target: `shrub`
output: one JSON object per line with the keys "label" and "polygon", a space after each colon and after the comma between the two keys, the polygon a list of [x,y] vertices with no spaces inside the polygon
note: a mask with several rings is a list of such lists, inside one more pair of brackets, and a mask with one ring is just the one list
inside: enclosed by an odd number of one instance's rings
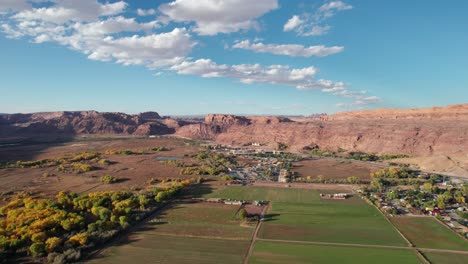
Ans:
{"label": "shrub", "polygon": [[114,177],[110,175],[105,175],[101,177],[101,182],[105,183],[106,184],[111,184],[117,182],[117,178]]}
{"label": "shrub", "polygon": [[36,243],[38,243],[45,242],[46,238],[47,238],[45,233],[44,232],[40,232],[40,233],[33,234],[31,238],[31,242],[32,241]]}
{"label": "shrub", "polygon": [[56,248],[60,246],[63,240],[57,237],[51,237],[47,239],[45,243],[47,251],[48,253],[53,252]]}
{"label": "shrub", "polygon": [[246,210],[246,209],[243,208],[239,210],[238,215],[240,219],[244,220],[248,218],[248,214]]}
{"label": "shrub", "polygon": [[98,162],[99,164],[104,165],[109,165],[110,163],[110,161],[106,159],[100,159]]}
{"label": "shrub", "polygon": [[41,256],[46,252],[46,248],[44,243],[40,242],[38,243],[33,243],[29,248],[29,250],[33,257],[37,257]]}
{"label": "shrub", "polygon": [[67,241],[70,242],[72,245],[77,246],[81,246],[86,245],[87,241],[88,241],[88,237],[87,233],[80,233],[70,237],[71,238]]}

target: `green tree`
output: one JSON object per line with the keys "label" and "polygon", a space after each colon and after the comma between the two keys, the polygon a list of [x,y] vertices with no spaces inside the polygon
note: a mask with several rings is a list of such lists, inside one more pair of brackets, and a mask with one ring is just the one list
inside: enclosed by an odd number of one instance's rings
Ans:
{"label": "green tree", "polygon": [[353,184],[357,184],[361,181],[360,180],[359,178],[355,176],[350,176],[352,177],[349,177],[346,179],[348,183]]}
{"label": "green tree", "polygon": [[33,243],[29,248],[29,252],[30,251],[33,257],[38,257],[43,255],[44,253],[45,255],[46,249],[45,244],[41,242],[37,243]]}
{"label": "green tree", "polygon": [[238,214],[240,218],[240,219],[244,220],[247,219],[248,215],[247,211],[245,211],[247,210],[243,208],[239,210]]}

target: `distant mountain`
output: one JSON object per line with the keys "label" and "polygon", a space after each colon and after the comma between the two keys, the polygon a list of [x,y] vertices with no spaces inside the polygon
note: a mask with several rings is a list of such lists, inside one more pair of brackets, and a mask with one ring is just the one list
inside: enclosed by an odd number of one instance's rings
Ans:
{"label": "distant mountain", "polygon": [[468,168],[468,104],[420,109],[383,109],[347,112],[330,115],[320,114],[306,117],[264,116],[242,116],[219,114],[206,115],[204,119],[191,117],[164,118],[155,112],[147,112],[135,115],[89,111],[32,113],[28,114],[0,114],[0,139],[5,142],[11,139],[23,139],[67,137],[90,134],[147,135],[159,135],[170,134],[197,139],[209,139],[220,143],[234,145],[247,145],[251,143],[259,143],[267,148],[275,148],[280,144],[288,146],[288,150],[297,151],[313,146],[318,146],[323,149],[357,151],[381,154],[405,154],[415,157],[434,157],[438,156],[448,159],[447,166]]}
{"label": "distant mountain", "polygon": [[136,135],[152,135],[171,134],[175,132],[175,129],[186,122],[179,121],[166,118],[166,119],[161,118],[159,114],[155,112],[147,112],[136,115],[130,115],[122,113],[114,113],[91,111],[66,111],[64,112],[45,112],[26,114],[4,114],[0,115],[0,137],[4,138],[19,137],[27,138],[42,137],[72,136],[86,134],[113,134]]}
{"label": "distant mountain", "polygon": [[468,168],[468,104],[439,107],[420,109],[384,109],[338,113],[333,115],[324,115],[300,118],[260,117],[256,116],[248,117],[243,117],[231,115],[209,115],[203,123],[184,126],[178,128],[176,134],[186,137],[211,139],[223,144],[238,145],[243,145],[255,142],[263,145],[267,148],[276,148],[280,143],[288,146],[288,150],[299,151],[311,146],[318,146],[323,149],[336,150],[342,149],[352,151],[360,151],[368,153],[387,154],[405,154],[415,157],[441,156],[445,159],[449,158],[452,167],[459,167]]}

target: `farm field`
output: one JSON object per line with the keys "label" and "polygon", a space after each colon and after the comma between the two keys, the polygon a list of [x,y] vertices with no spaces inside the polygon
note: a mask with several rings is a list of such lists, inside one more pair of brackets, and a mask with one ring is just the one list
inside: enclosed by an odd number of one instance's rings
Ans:
{"label": "farm field", "polygon": [[355,176],[365,181],[370,181],[370,173],[375,171],[379,169],[376,165],[372,166],[370,164],[361,162],[355,162],[351,160],[342,160],[326,158],[321,158],[319,159],[313,159],[305,160],[298,162],[294,163],[293,171],[297,173],[297,175],[301,177],[305,177],[309,176],[313,179],[317,179],[319,176],[325,180],[345,180],[346,178]]}
{"label": "farm field", "polygon": [[217,263],[221,260],[225,263],[241,263],[250,244],[250,240],[254,227],[242,227],[239,220],[234,219],[239,206],[196,202],[178,202],[165,210],[133,233],[124,241],[115,246],[110,247],[89,263],[213,263]]}
{"label": "farm field", "polygon": [[431,263],[440,264],[464,264],[468,263],[468,254],[461,254],[449,253],[429,252],[422,253],[426,256]]}
{"label": "farm field", "polygon": [[365,248],[357,247],[320,245],[303,244],[262,241],[258,241],[255,245],[253,254],[249,262],[253,264],[268,263],[311,263],[318,264],[351,263],[374,263],[387,264],[400,263],[408,264],[413,263],[415,264],[420,263],[418,258],[412,250],[398,249]]}
{"label": "farm field", "polygon": [[221,189],[209,195],[211,197],[252,200],[271,200],[271,207],[259,233],[259,238],[324,242],[365,244],[382,245],[407,246],[406,242],[395,229],[375,208],[366,203],[357,196],[346,200],[324,200],[320,198],[318,190],[311,190],[279,188],[245,187],[232,186]]}
{"label": "farm field", "polygon": [[108,249],[100,255],[86,263],[99,264],[128,263],[188,263],[192,264],[215,263],[219,263],[222,259],[222,263],[233,264],[241,263],[249,245],[249,241],[239,240],[230,240],[212,239],[163,235],[158,235],[157,232],[145,232],[132,235],[129,237],[129,241],[124,242]]}
{"label": "farm field", "polygon": [[165,234],[183,236],[188,236],[232,239],[243,240],[250,240],[254,227],[246,227],[240,226],[240,220],[234,218],[239,206],[209,203],[184,201],[175,203],[172,207],[167,209],[161,214],[157,216],[157,222],[147,224],[152,227],[157,234]]}
{"label": "farm field", "polygon": [[441,249],[458,250],[468,250],[468,242],[452,232],[447,228],[432,218],[427,217],[395,217],[390,219],[397,227],[416,247]]}

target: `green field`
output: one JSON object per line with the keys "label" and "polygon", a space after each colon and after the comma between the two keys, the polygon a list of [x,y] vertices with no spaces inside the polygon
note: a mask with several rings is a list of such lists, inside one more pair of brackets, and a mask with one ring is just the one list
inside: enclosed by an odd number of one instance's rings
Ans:
{"label": "green field", "polygon": [[416,247],[441,249],[462,250],[468,250],[468,241],[455,234],[436,220],[432,218],[424,217],[395,217],[391,219],[397,227]]}
{"label": "green field", "polygon": [[265,221],[259,233],[259,237],[271,239],[292,240],[324,242],[367,244],[407,246],[406,241],[399,235],[395,229],[374,207],[369,205],[358,197],[353,197],[346,200],[325,200],[320,198],[319,191],[313,190],[278,188],[246,187],[233,186],[222,189],[208,196],[212,197],[253,200],[271,200],[271,207],[268,213],[270,218]]}
{"label": "green field", "polygon": [[254,252],[249,263],[305,263],[324,264],[347,263],[367,263],[392,264],[397,263],[401,264],[405,263],[420,263],[416,255],[413,251],[409,250],[370,248],[336,246],[321,245],[284,243],[259,241],[255,245]]}
{"label": "green field", "polygon": [[201,203],[180,203],[174,204],[170,209],[166,210],[156,218],[158,220],[151,224],[157,234],[167,234],[183,236],[192,236],[218,238],[239,239],[243,239],[247,240],[252,237],[253,227],[246,227],[240,226],[240,221],[234,217],[239,207],[232,205]]}
{"label": "green field", "polygon": [[242,263],[243,258],[249,246],[249,241],[242,241],[194,238],[186,237],[168,236],[149,233],[130,235],[130,242],[109,248],[102,255],[92,259],[89,263],[102,264],[125,263],[186,263],[191,264],[216,263],[220,263],[235,264]]}
{"label": "green field", "polygon": [[468,255],[466,254],[455,254],[451,253],[427,252],[422,253],[426,256],[431,263],[440,264],[464,264],[468,263]]}
{"label": "green field", "polygon": [[99,256],[91,261],[91,263],[206,263],[219,263],[220,259],[224,263],[241,263],[248,249],[254,227],[242,227],[239,220],[234,219],[239,206],[219,204],[179,202],[165,210],[152,220],[134,232],[123,242],[106,250]]}

